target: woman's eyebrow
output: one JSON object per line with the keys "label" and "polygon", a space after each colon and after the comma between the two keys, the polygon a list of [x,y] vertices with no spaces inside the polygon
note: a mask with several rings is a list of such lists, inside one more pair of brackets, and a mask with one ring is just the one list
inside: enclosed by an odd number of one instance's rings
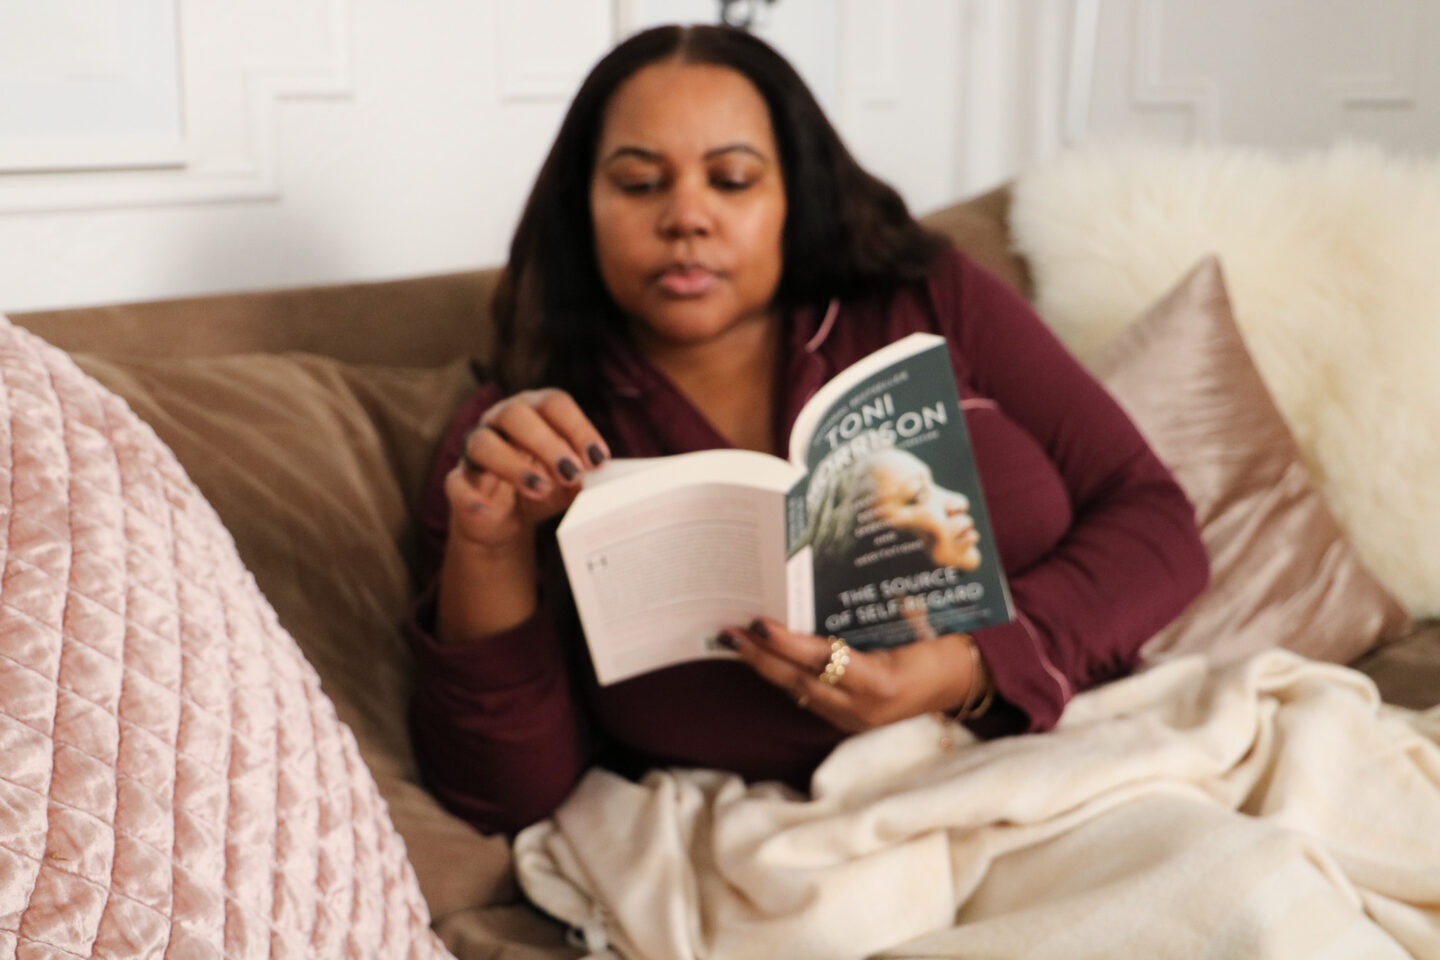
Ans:
{"label": "woman's eyebrow", "polygon": [[[637,146],[626,145],[614,148],[600,163],[607,164],[622,157],[633,157],[647,162],[660,163],[664,160],[663,155],[658,152]],[[769,160],[761,151],[746,143],[740,142],[717,147],[705,152],[704,156],[707,160],[730,153],[737,152],[747,153],[763,161]]]}
{"label": "woman's eyebrow", "polygon": [[704,155],[705,159],[712,159],[718,156],[733,152],[741,152],[748,153],[762,160],[769,160],[761,151],[746,143],[741,142],[726,145],[709,150]]}
{"label": "woman's eyebrow", "polygon": [[648,162],[659,163],[663,161],[662,155],[657,152],[636,146],[621,146],[610,152],[600,163],[607,164],[622,157],[634,157]]}

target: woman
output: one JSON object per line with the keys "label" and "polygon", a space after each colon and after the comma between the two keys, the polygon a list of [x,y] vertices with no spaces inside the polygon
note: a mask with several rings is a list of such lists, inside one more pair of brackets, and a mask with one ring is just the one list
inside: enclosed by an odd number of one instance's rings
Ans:
{"label": "woman", "polygon": [[936,563],[970,571],[977,569],[982,562],[976,525],[970,513],[970,501],[964,494],[938,485],[928,464],[913,454],[903,450],[893,449],[879,454],[870,462],[870,474],[874,489],[874,507],[878,518],[893,528],[921,536]]}
{"label": "woman", "polygon": [[913,536],[917,547],[926,550],[934,563],[968,572],[978,569],[983,561],[979,536],[966,494],[936,484],[930,466],[910,451],[890,447],[853,462],[849,468],[833,473],[823,491],[809,491],[811,518],[805,537],[817,557],[817,567],[833,556],[838,563],[853,565],[854,544],[892,547],[895,532]]}
{"label": "woman", "polygon": [[[837,459],[836,467],[814,469],[805,495],[808,520],[797,545],[810,548],[816,591],[815,623],[844,636],[841,658],[851,657],[850,644],[869,653],[1002,618],[1003,577],[996,575],[994,560],[982,571],[981,536],[967,496],[938,484],[928,463],[878,430],[857,436]],[[955,716],[967,720],[980,716],[993,694],[977,648],[971,645],[972,659],[981,662],[973,690]]]}
{"label": "woman", "polygon": [[[418,670],[411,725],[419,760],[436,795],[483,830],[514,830],[550,813],[594,761],[631,773],[666,764],[718,768],[805,788],[812,770],[847,733],[926,712],[961,710],[984,691],[995,705],[971,726],[984,736],[1050,728],[1075,690],[1128,671],[1143,640],[1178,613],[1206,580],[1207,563],[1187,501],[1121,411],[1055,341],[1020,298],[915,224],[896,193],[858,168],[791,67],[762,41],[729,29],[668,27],[630,37],[595,66],[571,105],[523,213],[496,301],[497,375],[461,409],[439,461],[425,523],[438,573],[418,604],[414,635]],[[801,403],[836,371],[905,334],[924,329],[947,336],[997,537],[1019,616],[1012,624],[852,657],[843,675],[830,641],[759,621],[727,632],[740,659],[681,665],[604,688],[595,685],[554,544],[553,524],[593,469],[613,455],[650,456],[727,446],[777,451]]]}

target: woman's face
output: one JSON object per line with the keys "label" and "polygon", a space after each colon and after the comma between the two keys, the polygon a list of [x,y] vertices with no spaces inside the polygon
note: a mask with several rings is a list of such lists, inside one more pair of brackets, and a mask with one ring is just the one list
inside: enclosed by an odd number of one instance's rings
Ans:
{"label": "woman's face", "polygon": [[897,449],[878,454],[871,462],[871,477],[875,485],[875,507],[877,516],[887,521],[892,527],[920,535],[928,542],[932,557],[937,563],[969,571],[977,568],[981,561],[978,545],[979,537],[969,510],[969,500],[963,494],[935,485],[929,466],[912,454]]}
{"label": "woman's face", "polygon": [[664,61],[638,71],[617,88],[606,107],[591,182],[590,199],[599,272],[611,296],[632,322],[640,344],[686,345],[712,340],[748,321],[766,316],[780,279],[786,203],[781,167],[768,111],[760,92],[742,74],[724,67]]}

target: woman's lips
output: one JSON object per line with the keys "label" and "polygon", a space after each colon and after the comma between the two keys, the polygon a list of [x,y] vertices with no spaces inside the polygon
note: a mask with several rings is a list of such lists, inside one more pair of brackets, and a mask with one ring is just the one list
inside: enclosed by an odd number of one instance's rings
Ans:
{"label": "woman's lips", "polygon": [[706,295],[718,282],[718,276],[715,272],[703,267],[691,265],[675,265],[666,269],[659,274],[657,281],[662,291],[671,296],[681,298],[692,298]]}

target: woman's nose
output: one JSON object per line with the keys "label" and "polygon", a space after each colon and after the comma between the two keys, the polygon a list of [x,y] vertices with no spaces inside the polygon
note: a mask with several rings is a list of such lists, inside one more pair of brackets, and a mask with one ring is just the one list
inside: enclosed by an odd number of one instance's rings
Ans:
{"label": "woman's nose", "polygon": [[678,238],[708,235],[713,229],[713,215],[709,208],[709,199],[703,186],[679,181],[671,191],[670,202],[664,207],[659,225],[661,234],[668,238]]}
{"label": "woman's nose", "polygon": [[964,494],[952,491],[946,498],[945,503],[945,507],[947,515],[952,516],[969,512],[969,503],[968,499]]}

